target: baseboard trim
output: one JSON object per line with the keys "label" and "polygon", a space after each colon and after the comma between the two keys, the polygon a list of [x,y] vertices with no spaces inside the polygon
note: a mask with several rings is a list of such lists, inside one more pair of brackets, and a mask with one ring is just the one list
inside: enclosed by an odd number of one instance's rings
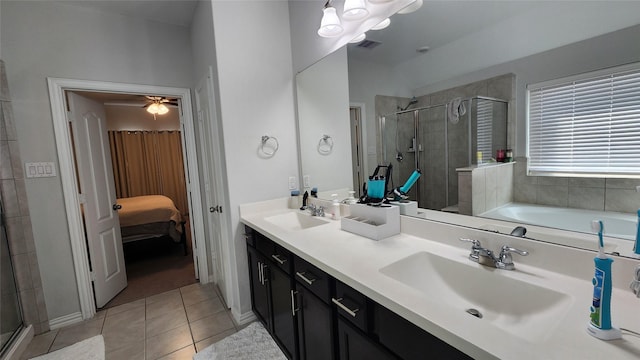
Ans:
{"label": "baseboard trim", "polygon": [[237,314],[232,311],[232,315],[236,324],[241,326],[257,320],[257,318],[253,312],[251,311],[246,312],[241,314]]}
{"label": "baseboard trim", "polygon": [[49,326],[52,331],[59,328],[77,323],[83,321],[83,317],[81,312],[77,312],[71,314],[62,316],[49,321]]}
{"label": "baseboard trim", "polygon": [[20,359],[25,350],[32,340],[34,336],[34,329],[32,325],[30,325],[22,329],[20,333],[6,353],[2,360],[9,360]]}

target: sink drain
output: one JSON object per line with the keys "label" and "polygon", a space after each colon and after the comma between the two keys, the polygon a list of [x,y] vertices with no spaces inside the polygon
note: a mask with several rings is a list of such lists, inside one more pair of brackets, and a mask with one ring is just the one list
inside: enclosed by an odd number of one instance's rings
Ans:
{"label": "sink drain", "polygon": [[478,318],[482,318],[483,316],[481,312],[476,309],[472,308],[466,310],[467,313]]}

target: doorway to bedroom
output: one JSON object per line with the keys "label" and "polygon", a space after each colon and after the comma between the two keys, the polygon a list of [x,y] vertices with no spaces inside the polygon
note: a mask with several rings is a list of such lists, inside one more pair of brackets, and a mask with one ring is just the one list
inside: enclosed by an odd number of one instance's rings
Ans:
{"label": "doorway to bedroom", "polygon": [[[82,91],[67,91],[65,95],[70,116],[69,128],[74,149],[74,162],[78,171],[78,183],[81,194],[91,197],[91,188],[98,187],[97,192],[116,190],[112,208],[117,215],[123,255],[116,250],[116,257],[123,256],[126,282],[119,282],[118,287],[105,296],[100,296],[94,287],[97,308],[108,308],[192,284],[197,282],[197,273],[194,266],[185,175],[185,168],[180,119],[179,99],[160,96]],[[108,140],[108,150],[93,158],[87,154],[100,150],[96,143],[106,142],[103,136],[91,135],[91,124],[82,125],[82,118],[87,113],[97,114],[88,121],[99,122],[104,118],[104,126]],[[92,211],[84,208],[92,206],[92,201],[81,203],[87,247],[91,248],[90,238],[92,229]],[[95,181],[103,169],[106,181]],[[89,260],[91,268],[99,265],[92,262],[90,253]],[[105,164],[93,164],[104,160]]]}
{"label": "doorway to bedroom", "polygon": [[[86,92],[121,95],[149,95],[151,104],[176,106],[179,117],[180,143],[182,147],[182,175],[175,175],[178,171],[174,169],[170,174],[184,178],[186,185],[186,210],[177,210],[179,218],[165,224],[166,237],[173,239],[171,232],[178,235],[173,251],[179,251],[179,259],[184,259],[185,243],[193,271],[189,281],[207,283],[216,279],[216,273],[211,277],[205,236],[195,135],[190,90],[186,88],[179,88],[69,79],[48,78],[49,91],[64,198],[81,308],[81,313],[66,321],[73,322],[76,317],[87,319],[93,317],[97,308],[102,308],[127,286],[126,266],[118,213],[124,208],[116,195],[114,169],[111,159],[112,146],[109,141],[106,119],[105,101],[91,99],[78,94]],[[145,256],[152,252],[139,237],[133,244],[143,248],[137,251]],[[156,249],[158,244],[155,240],[147,238],[152,249]],[[156,143],[161,147],[172,147],[156,139],[150,143]],[[147,172],[143,177],[137,177],[135,181],[148,180]],[[142,234],[130,233],[125,235],[125,240],[133,240],[128,236]],[[139,109],[148,109],[147,104],[141,104]],[[170,283],[166,278],[157,282]],[[180,203],[179,199],[173,202],[173,206]],[[159,177],[172,176],[165,173]],[[143,264],[141,268],[151,268]],[[160,265],[155,268],[168,267]]]}

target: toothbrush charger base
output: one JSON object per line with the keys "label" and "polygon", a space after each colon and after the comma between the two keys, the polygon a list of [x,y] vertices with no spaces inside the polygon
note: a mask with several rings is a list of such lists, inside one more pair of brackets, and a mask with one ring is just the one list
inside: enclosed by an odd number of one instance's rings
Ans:
{"label": "toothbrush charger base", "polygon": [[608,341],[610,340],[621,339],[622,335],[620,329],[613,328],[606,330],[601,329],[596,327],[591,324],[589,324],[586,330],[591,335],[599,339]]}

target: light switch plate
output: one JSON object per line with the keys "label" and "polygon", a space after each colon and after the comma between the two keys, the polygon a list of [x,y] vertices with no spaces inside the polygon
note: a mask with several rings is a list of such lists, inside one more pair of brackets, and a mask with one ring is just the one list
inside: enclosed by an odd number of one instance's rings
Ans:
{"label": "light switch plate", "polygon": [[297,181],[295,176],[290,176],[289,179],[289,190],[293,190],[297,189]]}
{"label": "light switch plate", "polygon": [[306,188],[310,188],[310,175],[304,175],[303,178],[303,187]]}
{"label": "light switch plate", "polygon": [[49,177],[53,177],[57,176],[54,162],[35,162],[33,163],[25,163],[25,173],[27,178],[36,178]]}

